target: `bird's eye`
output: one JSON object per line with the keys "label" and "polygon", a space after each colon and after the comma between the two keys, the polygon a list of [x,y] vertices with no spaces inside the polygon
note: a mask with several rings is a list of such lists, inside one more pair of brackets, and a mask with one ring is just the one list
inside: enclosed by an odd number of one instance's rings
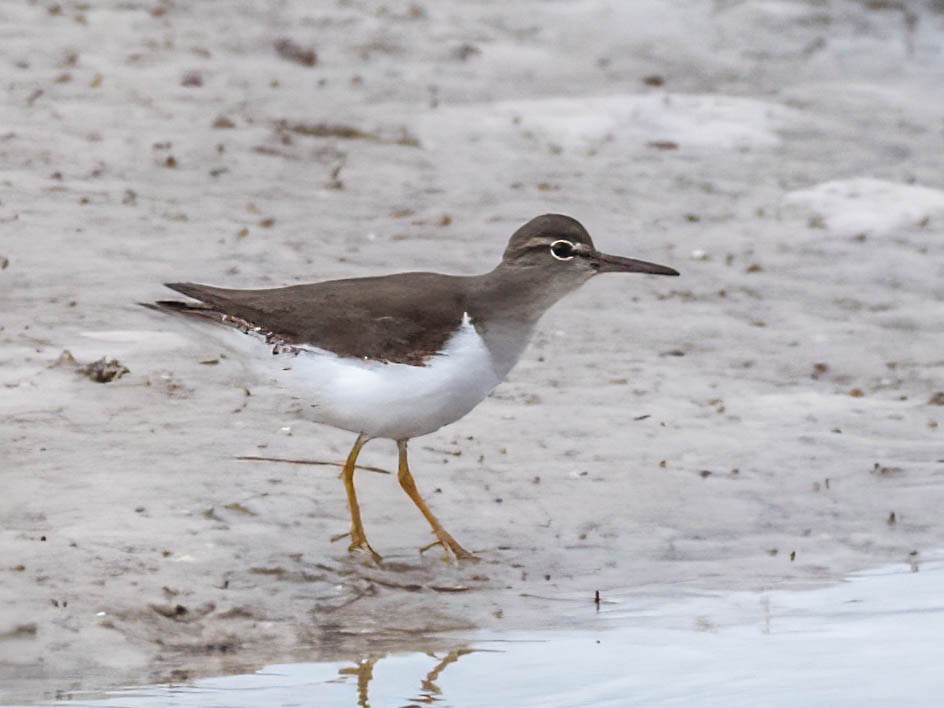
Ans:
{"label": "bird's eye", "polygon": [[553,257],[558,260],[565,261],[573,259],[576,254],[576,247],[572,242],[565,240],[556,240],[550,246],[550,251]]}

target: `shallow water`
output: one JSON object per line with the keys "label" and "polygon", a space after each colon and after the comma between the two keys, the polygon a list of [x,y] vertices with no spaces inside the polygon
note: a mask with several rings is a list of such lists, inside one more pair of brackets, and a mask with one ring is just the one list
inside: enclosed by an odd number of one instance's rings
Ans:
{"label": "shallow water", "polygon": [[366,657],[351,662],[274,664],[251,674],[203,679],[189,684],[136,687],[88,700],[78,695],[68,706],[328,706],[402,706],[435,703],[444,706],[779,706],[892,705],[939,706],[942,681],[937,661],[944,624],[944,604],[939,593],[944,576],[944,559],[913,568],[900,565],[855,575],[843,584],[810,591],[740,592],[688,597],[658,607],[657,601],[611,599],[600,608],[600,630],[471,634],[455,640],[452,651]]}

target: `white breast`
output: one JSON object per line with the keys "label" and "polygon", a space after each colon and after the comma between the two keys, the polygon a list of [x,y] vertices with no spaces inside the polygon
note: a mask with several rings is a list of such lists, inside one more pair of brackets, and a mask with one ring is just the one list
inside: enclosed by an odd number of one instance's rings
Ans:
{"label": "white breast", "polygon": [[440,352],[430,357],[425,366],[381,362],[344,357],[310,346],[290,348],[276,355],[264,354],[261,363],[264,373],[289,387],[293,394],[309,401],[313,418],[317,421],[357,433],[398,440],[425,435],[462,417],[486,397],[501,381],[487,347],[465,314],[462,324]]}

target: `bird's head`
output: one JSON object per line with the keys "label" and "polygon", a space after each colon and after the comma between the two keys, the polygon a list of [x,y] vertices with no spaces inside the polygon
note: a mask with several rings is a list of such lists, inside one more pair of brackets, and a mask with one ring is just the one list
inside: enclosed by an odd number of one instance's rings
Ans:
{"label": "bird's head", "polygon": [[503,255],[502,266],[528,269],[543,279],[572,283],[574,288],[598,273],[615,272],[678,276],[678,272],[672,268],[644,261],[602,253],[596,249],[588,232],[578,221],[568,216],[556,214],[546,214],[532,219],[517,230],[512,236]]}

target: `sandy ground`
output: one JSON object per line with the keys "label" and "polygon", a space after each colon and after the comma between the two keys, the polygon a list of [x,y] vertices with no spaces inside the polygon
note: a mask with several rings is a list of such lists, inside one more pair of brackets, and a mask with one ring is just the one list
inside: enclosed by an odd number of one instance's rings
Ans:
{"label": "sandy ground", "polygon": [[[0,6],[0,165],[0,476],[0,700],[24,702],[111,686],[251,670],[267,662],[349,659],[395,651],[435,651],[442,631],[585,626],[594,592],[673,597],[694,591],[805,587],[830,582],[855,569],[893,562],[914,564],[942,545],[944,476],[944,177],[940,174],[944,13],[939,2],[607,2],[435,3],[143,3],[9,2]],[[329,539],[348,528],[343,490],[332,468],[237,460],[238,455],[338,461],[352,436],[304,421],[303,403],[249,379],[241,363],[187,328],[135,305],[165,295],[160,282],[187,279],[246,288],[410,269],[472,274],[492,267],[514,227],[547,210],[583,220],[603,250],[675,265],[683,278],[601,277],[548,313],[524,359],[496,393],[463,421],[412,444],[414,473],[443,522],[483,562],[456,567],[415,550],[429,540],[424,522],[391,477],[364,472],[359,478],[368,535],[388,562],[378,568]],[[116,357],[130,372],[106,384],[80,374],[62,351],[81,364]],[[388,469],[395,465],[394,445],[376,440],[361,461]]]}

